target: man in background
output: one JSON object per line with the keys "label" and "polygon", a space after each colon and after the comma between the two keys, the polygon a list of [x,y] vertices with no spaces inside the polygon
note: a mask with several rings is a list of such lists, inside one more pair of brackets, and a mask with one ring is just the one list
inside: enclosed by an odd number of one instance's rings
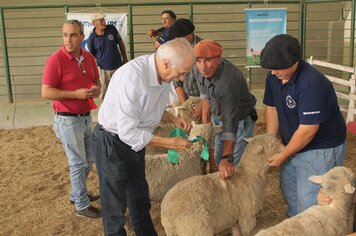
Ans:
{"label": "man in background", "polygon": [[83,27],[78,20],[69,20],[63,25],[62,32],[63,44],[62,48],[49,57],[46,63],[42,83],[42,98],[54,100],[53,107],[55,112],[54,121],[54,131],[56,135],[61,141],[68,160],[69,166],[71,185],[70,198],[70,202],[75,203],[76,215],[91,218],[98,218],[102,216],[100,210],[91,205],[90,201],[98,200],[99,196],[88,195],[86,181],[94,160],[92,156],[92,119],[89,111],[94,108],[92,99],[99,96],[100,92],[100,84],[98,72],[94,57],[89,53],[81,49],[81,43],[84,38]]}
{"label": "man in background", "polygon": [[[194,66],[187,76],[186,76],[185,80],[181,81],[174,81],[174,83],[178,99],[180,104],[182,104],[190,97],[199,97],[200,93],[199,92],[199,88],[196,81],[195,77],[196,71],[195,73],[196,68]],[[171,27],[168,34],[170,38],[178,38],[182,37],[188,40],[193,47],[200,41],[203,39],[194,34],[195,27],[193,23],[188,19],[180,18]],[[196,117],[200,120],[201,118]]]}
{"label": "man in background", "polygon": [[96,59],[97,64],[99,68],[100,80],[102,85],[102,89],[100,99],[103,100],[105,96],[107,88],[113,73],[121,66],[127,62],[127,58],[125,46],[123,41],[121,37],[116,28],[112,25],[106,25],[105,19],[105,15],[101,13],[95,13],[92,17],[92,23],[94,26],[93,32],[90,35],[87,42],[87,46],[89,51]]}
{"label": "man in background", "polygon": [[163,38],[167,38],[168,33],[171,26],[175,23],[176,19],[176,14],[171,10],[165,10],[161,12],[162,23],[162,27],[158,29],[154,29],[152,28],[148,30],[147,34],[150,38],[155,37],[153,38],[158,38],[159,36],[163,36]]}
{"label": "man in background", "polygon": [[[177,96],[179,104],[181,105],[190,97],[194,97],[199,98],[200,94],[198,85],[195,77],[197,74],[195,65],[194,65],[189,73],[183,81],[178,80],[173,82],[175,88],[175,92]],[[194,24],[188,19],[180,18],[172,25],[169,31],[168,36],[169,39],[179,38],[183,38],[187,39],[190,44],[191,44],[193,48],[196,44],[202,40],[200,37],[194,34],[195,28]],[[217,167],[214,158],[214,147],[209,147],[209,172],[212,173],[217,171]],[[201,114],[202,104],[200,101],[194,108],[194,116],[198,121],[202,120]],[[206,162],[204,162],[203,172],[207,171],[206,170]],[[205,121],[210,123],[210,118]],[[210,117],[210,113],[208,116]]]}

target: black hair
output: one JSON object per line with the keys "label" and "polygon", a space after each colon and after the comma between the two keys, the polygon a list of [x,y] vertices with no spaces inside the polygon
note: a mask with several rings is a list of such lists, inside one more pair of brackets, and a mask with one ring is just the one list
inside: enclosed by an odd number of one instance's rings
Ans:
{"label": "black hair", "polygon": [[165,10],[163,11],[162,11],[161,15],[165,14],[165,13],[170,15],[172,18],[176,19],[177,18],[175,13],[171,10]]}

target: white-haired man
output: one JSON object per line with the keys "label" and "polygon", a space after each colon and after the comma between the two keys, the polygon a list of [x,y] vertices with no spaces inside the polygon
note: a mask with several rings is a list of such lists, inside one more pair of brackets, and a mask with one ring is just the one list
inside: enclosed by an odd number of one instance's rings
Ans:
{"label": "white-haired man", "polygon": [[167,121],[185,130],[189,130],[190,126],[183,118],[178,118],[165,111],[171,87],[171,81],[178,79],[182,81],[195,62],[194,52],[189,42],[184,39],[177,39],[168,42],[159,47],[155,54],[138,57],[121,67],[114,73],[98,115],[98,124],[93,132],[94,144],[94,154],[98,171],[104,230],[105,235],[127,235],[124,228],[125,222],[124,212],[127,206],[136,236],[146,236],[157,235],[153,225],[149,212],[151,206],[148,193],[148,186],[145,177],[145,146],[149,144],[181,151],[191,147],[191,143],[187,139],[179,138],[166,138],[153,135],[154,129],[161,120]]}

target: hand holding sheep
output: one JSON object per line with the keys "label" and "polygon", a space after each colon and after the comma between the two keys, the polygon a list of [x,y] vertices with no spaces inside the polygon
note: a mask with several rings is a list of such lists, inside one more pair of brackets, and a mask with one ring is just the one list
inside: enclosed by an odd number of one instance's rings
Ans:
{"label": "hand holding sheep", "polygon": [[268,158],[267,162],[268,161],[269,166],[274,167],[278,167],[282,166],[284,162],[289,158],[287,157],[281,153],[278,153],[276,154],[269,158]]}
{"label": "hand holding sheep", "polygon": [[219,165],[220,178],[222,179],[226,179],[231,177],[234,173],[234,167],[232,163],[225,159],[222,159]]}
{"label": "hand holding sheep", "polygon": [[317,200],[318,204],[323,206],[325,205],[329,205],[332,201],[332,199],[327,195],[322,187],[321,187],[317,196]]}
{"label": "hand holding sheep", "polygon": [[181,117],[174,117],[174,120],[173,118],[172,122],[174,126],[182,129],[187,132],[188,131],[191,129],[191,124],[186,121],[187,120]]}
{"label": "hand holding sheep", "polygon": [[171,138],[171,139],[173,142],[171,146],[171,148],[176,150],[180,152],[190,148],[192,147],[192,143],[187,139],[185,139],[181,137],[173,137],[175,138]]}

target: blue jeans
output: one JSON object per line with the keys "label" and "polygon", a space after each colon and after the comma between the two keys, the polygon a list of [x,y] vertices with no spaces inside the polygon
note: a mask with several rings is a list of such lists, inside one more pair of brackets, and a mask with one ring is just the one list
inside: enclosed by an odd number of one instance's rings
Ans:
{"label": "blue jeans", "polygon": [[91,116],[74,117],[72,116],[63,116],[55,115],[54,120],[54,131],[56,135],[60,140],[63,145],[68,161],[70,174],[71,187],[70,196],[70,200],[75,202],[76,209],[81,210],[90,206],[90,200],[87,194],[87,185],[86,183],[88,175],[94,162],[91,151],[92,149],[92,130],[91,128],[92,120]]}
{"label": "blue jeans", "polygon": [[313,205],[317,205],[317,194],[320,188],[320,185],[310,182],[307,178],[313,175],[321,175],[336,166],[341,166],[343,163],[346,144],[344,143],[334,148],[312,150],[296,154],[288,159],[281,168],[280,173],[280,178],[281,188],[288,206],[288,216],[294,216]]}
{"label": "blue jeans", "polygon": [[100,199],[101,201],[104,232],[106,236],[127,236],[126,232],[124,228],[125,222],[124,212],[128,206],[130,216],[136,236],[156,236],[157,234],[154,228],[151,217],[149,213],[151,206],[149,198],[148,184],[145,178],[145,149],[138,152],[133,151],[131,147],[121,141],[117,135],[110,134],[106,131],[98,123],[93,132],[93,153],[95,158],[99,179]]}
{"label": "blue jeans", "polygon": [[[234,151],[233,153],[234,159],[233,163],[235,167],[239,162],[244,151],[247,145],[247,142],[242,139],[245,138],[249,138],[253,136],[253,132],[255,127],[255,121],[253,121],[249,115],[246,119],[242,120],[239,121],[238,128],[236,136],[236,141],[234,147]],[[217,134],[215,137],[215,150],[214,154],[216,165],[219,166],[219,164],[222,158],[223,148],[223,142],[221,139],[222,134]],[[218,117],[215,116],[211,119],[213,119],[213,124],[217,125],[222,124]]]}

